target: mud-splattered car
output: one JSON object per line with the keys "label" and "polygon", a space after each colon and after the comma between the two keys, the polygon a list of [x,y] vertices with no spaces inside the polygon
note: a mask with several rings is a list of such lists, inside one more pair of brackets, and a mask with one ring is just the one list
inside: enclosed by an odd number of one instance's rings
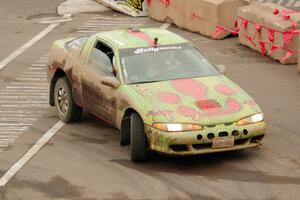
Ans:
{"label": "mud-splattered car", "polygon": [[103,32],[87,37],[59,40],[55,42],[52,47],[49,62],[48,76],[50,83],[50,104],[56,107],[59,118],[66,122],[73,122],[80,119],[81,113],[83,108],[113,125],[120,130],[120,142],[122,146],[131,144],[131,159],[136,162],[145,160],[149,149],[165,154],[180,155],[187,155],[236,150],[259,146],[263,141],[266,126],[261,110],[251,97],[239,87],[223,75],[224,67],[212,65],[195,46],[185,39],[166,30],[154,29],[142,29],[140,30],[123,30]]}

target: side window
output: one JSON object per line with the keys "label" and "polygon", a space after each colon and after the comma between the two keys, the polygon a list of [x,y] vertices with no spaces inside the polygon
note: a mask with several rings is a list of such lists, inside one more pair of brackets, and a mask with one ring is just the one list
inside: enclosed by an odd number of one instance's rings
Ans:
{"label": "side window", "polygon": [[78,58],[80,55],[82,49],[84,45],[88,38],[89,37],[80,37],[78,38],[77,38],[67,43],[67,48],[74,56]]}
{"label": "side window", "polygon": [[90,57],[88,63],[89,66],[93,68],[97,71],[99,72],[99,71],[107,75],[112,76],[116,75],[113,66],[113,61],[114,55],[113,51],[110,47],[103,43],[99,41],[97,41],[91,52]]}

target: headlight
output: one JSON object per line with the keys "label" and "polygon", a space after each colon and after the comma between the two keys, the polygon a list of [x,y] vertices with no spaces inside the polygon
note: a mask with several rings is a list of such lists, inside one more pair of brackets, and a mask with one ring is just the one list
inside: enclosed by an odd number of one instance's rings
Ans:
{"label": "headlight", "polygon": [[164,131],[173,132],[188,131],[192,131],[201,130],[204,128],[200,125],[194,124],[188,124],[170,123],[154,123],[152,126],[157,129]]}
{"label": "headlight", "polygon": [[260,122],[264,120],[264,117],[262,113],[257,113],[259,114],[255,114],[249,117],[247,117],[238,121],[237,124],[238,125],[243,125],[255,123]]}

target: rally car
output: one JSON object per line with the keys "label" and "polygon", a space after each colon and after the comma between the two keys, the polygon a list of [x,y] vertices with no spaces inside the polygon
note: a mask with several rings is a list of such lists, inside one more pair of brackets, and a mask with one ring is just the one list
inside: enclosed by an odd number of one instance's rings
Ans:
{"label": "rally car", "polygon": [[224,66],[215,66],[189,41],[167,30],[155,29],[127,29],[113,31],[101,32],[91,36],[65,39],[55,41],[52,47],[49,59],[48,78],[50,82],[50,105],[55,106],[60,119],[65,122],[73,122],[79,120],[83,109],[88,111],[111,124],[120,130],[120,142],[122,146],[131,145],[131,159],[135,162],[146,161],[148,150],[153,150],[164,154],[179,155],[190,155],[243,149],[262,145],[265,132],[265,123],[262,111],[252,98],[243,90],[223,75],[225,71]]}

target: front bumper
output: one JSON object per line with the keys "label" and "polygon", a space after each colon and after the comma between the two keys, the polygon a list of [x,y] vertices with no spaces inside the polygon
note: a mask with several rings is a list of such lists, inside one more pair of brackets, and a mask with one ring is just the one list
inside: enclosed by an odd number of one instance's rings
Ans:
{"label": "front bumper", "polygon": [[[161,153],[173,155],[190,155],[203,154],[217,152],[237,150],[249,148],[258,146],[262,145],[265,133],[266,127],[266,122],[261,122],[257,123],[243,126],[238,126],[234,123],[228,125],[222,124],[211,127],[204,127],[204,129],[200,131],[180,132],[166,132],[158,130],[150,126],[145,125],[145,131],[148,141],[150,149]],[[213,137],[226,137],[228,136],[234,136],[234,146],[226,148],[212,148],[212,143]]]}

